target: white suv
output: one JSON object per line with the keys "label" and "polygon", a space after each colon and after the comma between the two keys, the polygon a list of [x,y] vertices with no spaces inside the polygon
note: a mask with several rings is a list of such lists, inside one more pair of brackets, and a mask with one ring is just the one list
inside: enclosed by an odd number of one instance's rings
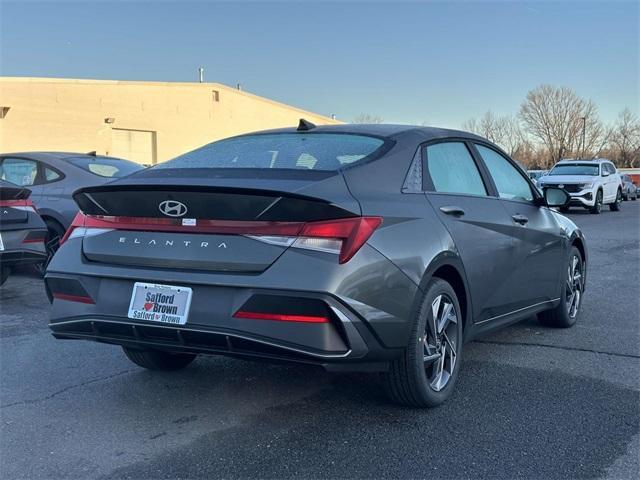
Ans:
{"label": "white suv", "polygon": [[[622,185],[620,176],[612,162],[605,159],[596,159],[592,160],[561,160],[543,177],[539,179],[538,184],[541,189],[552,186],[562,188],[571,195],[571,206],[581,206],[596,214],[600,213],[603,204],[609,204],[611,211],[619,211],[622,201]],[[565,207],[562,211],[567,211],[570,207]]]}

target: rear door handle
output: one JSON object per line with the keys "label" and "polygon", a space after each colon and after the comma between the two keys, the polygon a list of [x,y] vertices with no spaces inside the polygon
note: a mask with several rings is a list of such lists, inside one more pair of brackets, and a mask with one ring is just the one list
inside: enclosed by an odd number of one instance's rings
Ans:
{"label": "rear door handle", "polygon": [[444,206],[440,207],[440,209],[445,214],[457,217],[463,216],[465,214],[464,210],[459,207],[455,206]]}
{"label": "rear door handle", "polygon": [[529,221],[527,217],[523,215],[519,214],[517,214],[512,216],[512,219],[517,223],[524,225]]}

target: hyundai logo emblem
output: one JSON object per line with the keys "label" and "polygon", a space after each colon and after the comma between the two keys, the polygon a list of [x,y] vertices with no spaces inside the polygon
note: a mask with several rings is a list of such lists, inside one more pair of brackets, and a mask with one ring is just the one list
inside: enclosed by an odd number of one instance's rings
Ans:
{"label": "hyundai logo emblem", "polygon": [[159,210],[164,214],[171,217],[182,217],[187,213],[187,209],[186,205],[178,201],[172,200],[165,200],[159,204]]}
{"label": "hyundai logo emblem", "polygon": [[564,184],[559,184],[558,187],[562,189],[563,187],[564,189]]}

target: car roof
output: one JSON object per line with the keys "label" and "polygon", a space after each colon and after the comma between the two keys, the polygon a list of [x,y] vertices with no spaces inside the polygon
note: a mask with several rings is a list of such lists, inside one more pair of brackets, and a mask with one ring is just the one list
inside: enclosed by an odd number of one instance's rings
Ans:
{"label": "car roof", "polygon": [[35,151],[31,152],[20,152],[2,153],[0,156],[10,156],[23,157],[39,161],[63,161],[72,158],[84,157],[91,158],[98,158],[115,159],[120,160],[120,158],[103,155],[94,155],[85,153],[71,152],[41,151]]}
{"label": "car roof", "polygon": [[606,162],[611,163],[612,163],[612,161],[608,159],[601,158],[597,158],[595,159],[563,159],[558,162],[558,164],[580,163],[587,163],[598,164]]}
{"label": "car roof", "polygon": [[340,124],[338,125],[319,125],[307,130],[301,131],[294,127],[265,130],[239,135],[242,136],[256,134],[283,133],[338,133],[343,134],[347,133],[378,136],[391,138],[406,134],[416,134],[423,137],[424,140],[451,137],[455,137],[486,141],[483,137],[464,131],[424,126],[420,126],[397,124]]}

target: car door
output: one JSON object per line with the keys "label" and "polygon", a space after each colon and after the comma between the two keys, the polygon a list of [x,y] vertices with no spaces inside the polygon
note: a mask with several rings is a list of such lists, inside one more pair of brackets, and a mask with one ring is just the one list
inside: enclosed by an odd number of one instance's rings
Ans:
{"label": "car door", "polygon": [[617,193],[617,180],[615,175],[615,170],[610,164],[606,163],[602,163],[601,166],[603,172],[606,171],[606,175],[603,179],[604,185],[604,192],[603,196],[606,203],[608,203],[614,200]]}
{"label": "car door", "polygon": [[510,219],[498,199],[492,193],[476,161],[471,154],[468,143],[463,140],[447,140],[428,144],[423,148],[424,176],[426,196],[453,239],[457,251],[463,263],[471,296],[474,321],[479,322],[506,313],[509,309],[513,262],[515,258],[514,245],[510,235]]}
{"label": "car door", "polygon": [[509,226],[510,235],[514,241],[516,257],[513,266],[511,290],[514,310],[525,308],[558,298],[561,270],[560,265],[564,265],[564,255],[567,250],[568,238],[556,218],[555,213],[545,206],[539,206],[537,194],[523,172],[508,158],[490,145],[475,143],[476,151],[489,173],[502,204],[510,219]]}

